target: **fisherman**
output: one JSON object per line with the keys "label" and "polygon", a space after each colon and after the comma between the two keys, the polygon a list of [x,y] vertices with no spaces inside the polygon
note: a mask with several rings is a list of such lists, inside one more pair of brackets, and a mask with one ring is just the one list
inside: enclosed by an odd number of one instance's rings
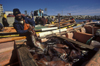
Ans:
{"label": "fisherman", "polygon": [[40,8],[38,11],[38,16],[42,16],[42,13]]}
{"label": "fisherman", "polygon": [[44,26],[46,24],[46,20],[44,16],[43,15],[40,21],[40,24]]}
{"label": "fisherman", "polygon": [[5,30],[3,28],[3,26],[0,22],[0,31],[1,31]]}
{"label": "fisherman", "polygon": [[40,20],[39,16],[38,18],[37,16],[35,19],[35,24],[38,25]]}
{"label": "fisherman", "polygon": [[33,11],[31,11],[31,15],[33,20],[34,20],[34,16],[33,18],[34,14]]}
{"label": "fisherman", "polygon": [[52,20],[49,15],[47,19],[48,19],[47,25],[48,24],[50,24]]}
{"label": "fisherman", "polygon": [[46,19],[46,24],[50,24],[48,22],[48,16]]}
{"label": "fisherman", "polygon": [[74,18],[72,16],[70,23],[75,23],[76,22]]}
{"label": "fisherman", "polygon": [[5,13],[3,13],[2,24],[3,22],[4,27],[9,27],[9,25],[7,21],[7,17]]}
{"label": "fisherman", "polygon": [[28,18],[21,15],[21,11],[20,13],[19,9],[15,8],[17,9],[13,9],[13,14],[15,17],[15,21],[13,25],[17,32],[18,33],[21,35],[27,36],[26,37],[28,43],[26,44],[31,47],[29,48],[35,47],[32,41],[32,39],[30,31],[31,31],[30,26],[31,25],[34,31],[35,23],[35,22]]}
{"label": "fisherman", "polygon": [[52,21],[54,21],[54,17],[52,15]]}

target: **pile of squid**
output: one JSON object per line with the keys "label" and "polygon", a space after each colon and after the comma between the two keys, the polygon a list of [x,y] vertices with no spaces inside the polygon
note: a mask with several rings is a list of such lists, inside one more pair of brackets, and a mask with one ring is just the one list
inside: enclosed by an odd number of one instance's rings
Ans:
{"label": "pile of squid", "polygon": [[77,64],[81,64],[88,59],[88,50],[82,49],[81,49],[73,44],[74,43],[71,43],[65,40],[62,40],[58,38],[52,37],[54,38],[48,38],[50,39],[45,42],[42,42],[40,47],[39,45],[37,50],[36,48],[35,51],[30,50],[31,53],[33,57],[38,65],[39,66],[77,66]]}

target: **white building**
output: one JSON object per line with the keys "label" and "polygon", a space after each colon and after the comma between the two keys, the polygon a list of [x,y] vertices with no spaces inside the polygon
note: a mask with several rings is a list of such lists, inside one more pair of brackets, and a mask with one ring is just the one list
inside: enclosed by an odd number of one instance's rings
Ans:
{"label": "white building", "polygon": [[6,16],[7,15],[12,14],[13,16],[13,12],[11,11],[5,11]]}
{"label": "white building", "polygon": [[0,6],[0,17],[1,15],[2,13],[3,15],[3,7],[1,3]]}

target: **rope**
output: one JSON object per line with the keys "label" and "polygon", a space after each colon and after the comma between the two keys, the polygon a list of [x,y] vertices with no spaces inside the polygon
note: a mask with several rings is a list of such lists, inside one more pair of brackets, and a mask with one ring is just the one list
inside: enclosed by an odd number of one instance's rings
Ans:
{"label": "rope", "polygon": [[89,45],[92,39],[91,37],[88,41],[87,39],[86,45],[87,43]]}

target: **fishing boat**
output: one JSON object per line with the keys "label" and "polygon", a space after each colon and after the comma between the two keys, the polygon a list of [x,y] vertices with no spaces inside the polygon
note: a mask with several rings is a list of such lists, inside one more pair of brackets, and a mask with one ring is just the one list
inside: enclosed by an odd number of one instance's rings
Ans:
{"label": "fishing boat", "polygon": [[[31,55],[30,53],[29,56],[27,58],[30,56],[31,59],[32,57],[32,61],[31,62],[27,61],[25,62],[30,62],[25,64],[24,63],[24,59],[21,58],[25,58],[27,57],[23,57],[23,53],[20,53],[25,51],[23,50],[27,48],[22,48],[18,51],[21,59],[20,61],[20,65],[21,64],[24,66],[24,65],[28,65],[30,64],[36,66],[55,66],[53,65],[58,66],[67,66],[65,65],[70,66],[88,66],[97,64],[95,65],[99,66],[100,65],[99,62],[100,58],[99,60],[100,50],[99,50],[100,48],[97,49],[97,47],[90,45],[84,43],[84,39],[83,42],[79,41],[72,39],[74,40],[67,38],[57,35],[53,35],[51,36],[47,36],[43,38],[49,39],[43,42],[35,41],[34,41],[35,43],[34,44],[40,49],[37,49],[33,50],[28,48],[29,52],[26,53],[26,56],[30,51]],[[81,38],[80,39],[84,37],[83,35],[82,37],[78,34],[77,33],[77,37],[79,35]],[[94,28],[96,27],[95,25]],[[91,22],[90,24],[92,24]],[[76,31],[78,32],[78,30]],[[98,38],[100,38],[99,36]]]}
{"label": "fishing boat", "polygon": [[[0,42],[0,66],[21,66],[17,63],[19,63],[18,60],[17,49],[16,51],[17,47],[15,50],[15,41],[14,40],[10,40],[11,41]],[[26,38],[21,39],[21,38],[19,40],[22,40]],[[18,41],[18,37],[17,39]],[[9,37],[8,39],[9,40]],[[7,39],[6,39],[6,40],[7,40]]]}
{"label": "fishing boat", "polygon": [[[49,40],[44,37],[55,35],[62,36],[66,38],[68,38],[72,40],[81,42],[82,43],[91,45],[96,46],[98,46],[93,44],[96,42],[99,44],[100,44],[100,37],[95,37],[96,35],[97,30],[100,29],[100,27],[96,26],[96,25],[100,23],[95,22],[91,22],[89,23],[83,24],[76,26],[66,29],[60,29],[46,32],[42,32],[37,35],[41,38],[43,37],[45,38],[41,39],[41,42],[46,42],[44,41]],[[95,40],[95,38],[96,38],[96,39]]]}
{"label": "fishing boat", "polygon": [[[83,29],[86,28],[81,26],[83,25],[79,25],[78,27],[77,25],[77,30],[74,26],[75,30],[71,29],[70,28],[68,33],[74,32],[72,33],[74,33],[71,37],[70,35],[66,33],[62,33],[60,34],[67,36],[65,37],[59,36],[59,34],[49,36],[41,37],[43,38],[38,38],[38,40],[33,40],[34,43],[37,48],[36,49],[28,47],[25,39],[21,40],[17,40],[2,42],[0,44],[0,58],[1,56],[0,60],[0,64],[1,66],[5,65],[16,66],[31,66],[29,65],[34,66],[54,66],[52,65],[59,66],[69,66],[67,65],[74,66],[72,65],[77,66],[86,66],[95,65],[99,66],[100,65],[99,62],[100,59],[99,58],[100,50],[98,49],[96,49],[96,47],[91,45],[85,44],[88,38],[87,36],[92,36],[89,34],[82,35],[85,33]],[[90,27],[88,26],[94,24],[95,23],[90,23],[85,25],[86,27]],[[48,40],[42,41],[38,41],[41,40],[44,38]],[[97,27],[95,26],[93,27],[97,29]],[[94,34],[96,34],[95,31]],[[35,37],[34,34],[33,37]],[[72,37],[73,35],[74,37],[74,38]],[[76,31],[76,35],[75,33]]]}
{"label": "fishing boat", "polygon": [[[83,28],[83,24],[78,24],[78,26],[76,26],[69,28],[65,27],[67,28],[55,29],[57,30],[52,30],[46,31],[49,29],[45,28],[41,29],[45,31],[46,32],[36,32],[37,36],[41,38],[41,37],[45,37],[49,35],[51,35],[51,36],[55,34],[58,35],[68,38],[69,38],[76,41],[76,40],[86,44],[91,37],[92,39],[93,34],[91,34],[91,30],[92,30],[92,26],[89,27],[91,27],[90,30],[88,25],[84,25],[84,26]],[[99,30],[99,27],[93,27],[97,29],[94,29],[94,31],[92,31],[93,32],[95,33],[98,28]],[[41,39],[42,42],[48,39],[43,38],[45,39]],[[3,38],[2,39],[5,43],[6,39]],[[99,38],[95,40],[97,40],[100,41]],[[84,38],[80,38],[80,36],[83,37]],[[92,24],[91,22],[90,24]],[[89,33],[90,31],[90,35]],[[78,34],[79,36],[77,36]],[[15,38],[14,36],[13,38]],[[93,23],[94,23],[94,22],[93,21]],[[12,37],[11,36],[11,38],[12,38]]]}
{"label": "fishing boat", "polygon": [[100,64],[100,60],[99,56],[100,54],[100,50],[95,50],[93,46],[87,45],[83,43],[76,41],[66,38],[65,38],[61,36],[53,36],[49,37],[50,36],[46,37],[48,40],[44,42],[39,42],[38,40],[34,40],[35,44],[36,48],[37,47],[36,49],[28,47],[26,43],[26,40],[25,39],[21,40],[17,40],[9,42],[4,43],[0,43],[0,65],[3,66],[9,65],[10,66],[87,66],[94,65],[99,66]]}
{"label": "fishing boat", "polygon": [[[53,24],[47,24],[44,26],[40,25],[36,25],[35,28],[36,33],[38,33],[46,31],[55,30],[59,28],[59,26],[56,26],[59,24],[57,23]],[[4,31],[0,32],[0,38],[7,37],[12,37],[19,36],[19,35],[14,28],[15,27],[4,27]],[[68,28],[73,26],[77,26],[77,24],[71,24],[68,22],[61,22],[61,23],[60,27],[63,28]],[[65,24],[65,23],[67,24],[62,26],[62,24]]]}
{"label": "fishing boat", "polygon": [[19,34],[17,34],[16,29],[15,31],[14,27],[4,27],[4,30],[2,31],[0,31],[0,38],[7,37],[19,36]]}

